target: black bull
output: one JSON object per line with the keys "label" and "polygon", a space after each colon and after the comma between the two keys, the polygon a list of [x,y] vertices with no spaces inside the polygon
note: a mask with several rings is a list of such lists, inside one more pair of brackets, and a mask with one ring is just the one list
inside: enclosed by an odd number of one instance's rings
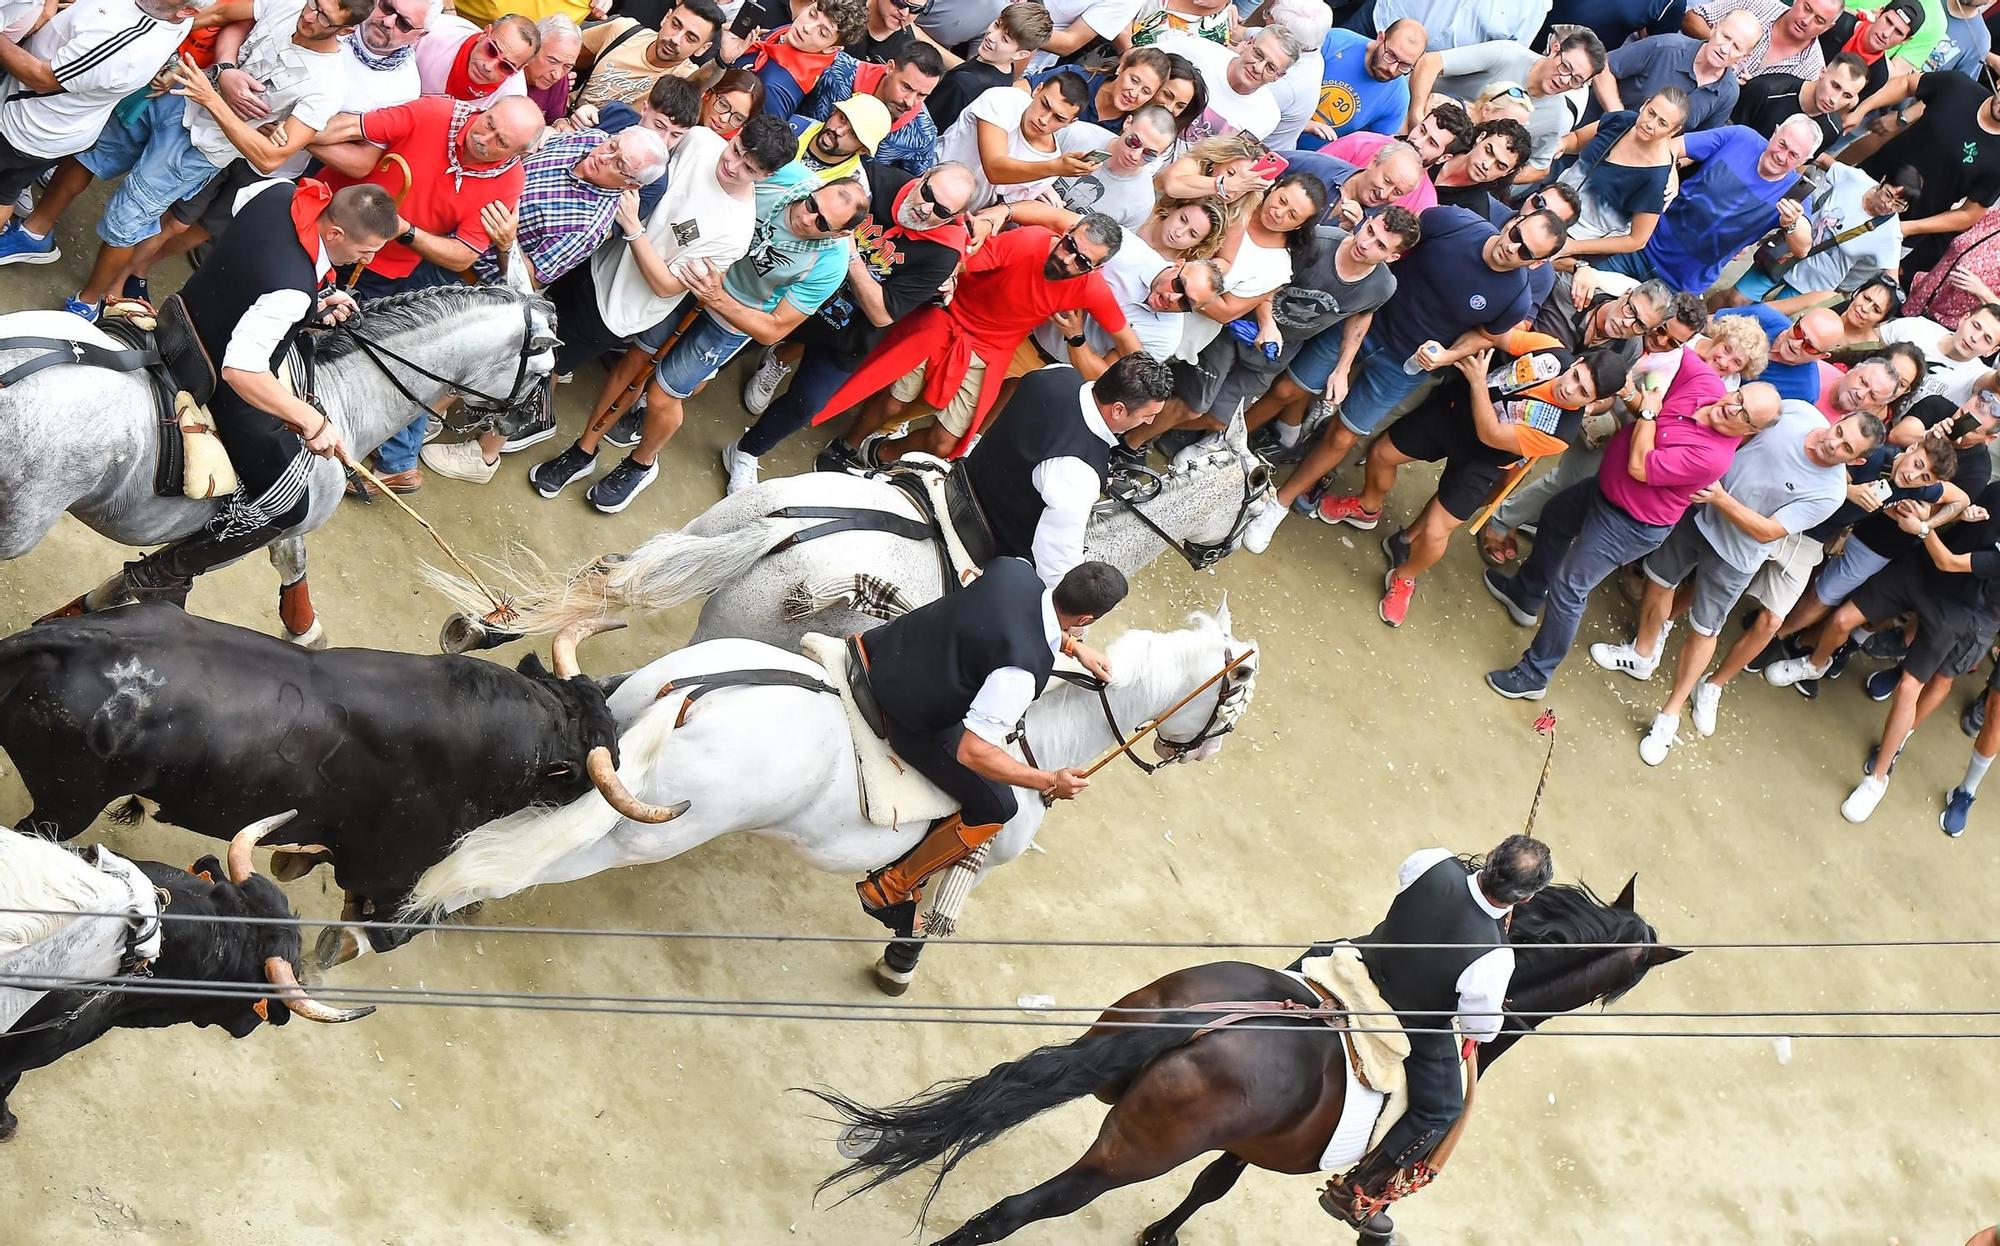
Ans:
{"label": "black bull", "polygon": [[[13,1138],[19,1123],[6,1103],[24,1073],[46,1066],[118,1028],[157,1028],[185,1023],[219,1027],[239,1039],[264,1023],[284,1024],[293,1012],[315,1021],[337,1023],[359,1019],[375,1011],[372,1007],[352,1010],[332,1009],[310,998],[296,985],[301,946],[299,930],[282,889],[250,868],[250,833],[231,844],[228,874],[212,855],[195,861],[192,874],[154,861],[133,862],[162,893],[161,950],[147,972],[165,982],[192,981],[235,985],[237,993],[216,996],[83,987],[51,990],[0,1037],[0,1143]],[[278,919],[266,923],[185,920],[213,915]]]}
{"label": "black bull", "polygon": [[[82,831],[113,799],[134,794],[156,803],[158,820],[224,840],[273,809],[297,809],[297,820],[266,836],[266,843],[324,847],[275,870],[282,879],[327,858],[348,898],[347,917],[391,918],[418,877],[472,828],[535,803],[567,804],[590,790],[589,754],[603,748],[615,767],[618,731],[599,687],[589,679],[551,676],[531,654],[516,671],[475,659],[352,649],[316,651],[154,603],[38,625],[0,642],[0,739],[34,803],[20,829],[64,840]],[[556,670],[573,672],[574,639],[558,638]],[[375,948],[394,947],[408,936],[370,930]]]}

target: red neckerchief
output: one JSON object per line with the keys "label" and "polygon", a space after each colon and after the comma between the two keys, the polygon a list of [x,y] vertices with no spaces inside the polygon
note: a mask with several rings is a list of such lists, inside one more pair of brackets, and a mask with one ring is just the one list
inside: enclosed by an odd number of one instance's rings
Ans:
{"label": "red neckerchief", "polygon": [[801,51],[784,42],[783,37],[789,29],[788,25],[778,29],[750,46],[748,53],[751,58],[750,68],[754,71],[761,70],[765,64],[775,61],[791,75],[802,91],[810,92],[835,58],[836,52],[810,53]]}
{"label": "red neckerchief", "polygon": [[[886,63],[858,62],[851,95],[855,96],[873,94],[890,69]],[[918,105],[892,120],[891,133],[895,132],[916,119],[923,105]]]}
{"label": "red neckerchief", "polygon": [[962,257],[970,243],[969,235],[964,225],[957,220],[926,230],[912,230],[901,225],[901,215],[906,201],[915,190],[921,177],[907,182],[894,198],[890,221],[884,231],[884,237],[890,239],[907,238],[926,241],[948,247]]}
{"label": "red neckerchief", "polygon": [[482,35],[476,34],[463,42],[454,57],[445,85],[445,95],[457,100],[470,101],[481,99],[492,92],[478,88],[472,81],[470,75],[470,57],[474,45]]}
{"label": "red neckerchief", "polygon": [[325,182],[301,176],[291,202],[291,217],[301,246],[316,264],[322,246],[317,223],[330,202],[333,192]]}
{"label": "red neckerchief", "polygon": [[1850,38],[1843,46],[1841,51],[1854,53],[1870,66],[1889,54],[1885,51],[1871,54],[1863,48],[1862,43],[1877,15],[1857,16],[1857,24],[1854,32]]}

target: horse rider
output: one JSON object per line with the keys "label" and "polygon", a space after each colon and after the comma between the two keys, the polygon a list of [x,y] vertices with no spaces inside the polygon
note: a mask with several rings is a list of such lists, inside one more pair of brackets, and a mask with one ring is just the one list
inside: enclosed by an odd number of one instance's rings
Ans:
{"label": "horse rider", "polygon": [[[333,193],[323,182],[305,179],[254,184],[238,197],[236,215],[203,264],[177,294],[188,328],[216,370],[216,383],[207,405],[240,483],[201,530],[127,565],[97,598],[110,602],[160,597],[183,602],[195,576],[251,553],[308,518],[313,455],[342,458],[342,445],[329,417],[308,398],[294,393],[276,374],[281,362],[310,324],[337,324],[356,310],[352,296],[327,284],[335,268],[368,261],[399,229],[395,201],[379,187],[358,184]],[[161,317],[174,316],[170,300]]]}
{"label": "horse rider", "polygon": [[[994,558],[971,584],[857,637],[867,688],[886,723],[887,739],[895,754],[959,803],[960,814],[942,820],[904,857],[856,884],[864,909],[900,935],[911,932],[919,888],[924,880],[969,856],[1000,831],[1018,810],[1014,788],[1027,788],[1061,800],[1073,798],[1089,784],[1081,770],[1046,771],[1016,760],[1006,749],[1026,711],[1048,680],[1058,651],[1109,673],[1104,660],[1070,635],[1110,611],[1127,595],[1124,574],[1102,561],[1082,561],[1049,590],[1031,564],[1016,557]],[[898,943],[889,949],[890,966],[902,973],[914,968],[915,950]]]}
{"label": "horse rider", "polygon": [[[1439,847],[1411,854],[1399,867],[1399,891],[1383,920],[1369,935],[1354,940],[1370,976],[1387,1004],[1411,1030],[1405,1067],[1409,1108],[1350,1177],[1346,1189],[1328,1189],[1321,1199],[1324,1209],[1358,1228],[1381,1210],[1397,1173],[1426,1159],[1463,1111],[1463,1087],[1459,1047],[1449,1028],[1455,1012],[1464,1037],[1484,1044],[1499,1033],[1515,958],[1507,937],[1512,910],[1549,884],[1552,876],[1551,852],[1544,843],[1519,833],[1506,838],[1477,866]],[[1451,946],[1397,947],[1413,943]]]}

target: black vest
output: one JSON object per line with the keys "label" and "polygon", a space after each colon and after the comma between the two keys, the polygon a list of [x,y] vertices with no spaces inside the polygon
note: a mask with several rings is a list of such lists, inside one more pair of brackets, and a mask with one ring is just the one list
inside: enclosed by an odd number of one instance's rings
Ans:
{"label": "black vest", "polygon": [[[281,290],[300,290],[311,298],[317,292],[316,256],[305,253],[290,215],[295,186],[282,181],[259,193],[243,206],[212,250],[210,256],[179,291],[197,333],[219,373],[230,340],[244,313],[264,295]],[[312,316],[314,308],[309,300],[306,314],[290,329],[271,359],[274,370],[291,342]]]}
{"label": "black vest", "polygon": [[[1446,858],[1427,870],[1395,898],[1382,922],[1368,935],[1354,940],[1361,948],[1362,959],[1385,1001],[1395,1010],[1434,1013],[1438,1016],[1407,1019],[1405,1023],[1423,1027],[1446,1025],[1458,1006],[1457,980],[1466,968],[1486,953],[1509,942],[1500,921],[1487,913],[1471,895],[1466,871],[1456,858]],[[1405,949],[1373,947],[1380,943],[1453,943],[1474,945],[1460,948]]]}
{"label": "black vest", "polygon": [[983,683],[995,671],[1010,666],[1027,670],[1041,687],[1053,668],[1054,656],[1044,632],[1040,602],[1045,588],[1031,565],[1017,559],[995,558],[972,583],[863,635],[869,662],[869,684],[884,714],[901,729],[919,733],[940,732],[962,721]]}
{"label": "black vest", "polygon": [[1096,471],[1101,489],[1107,478],[1111,447],[1087,426],[1079,408],[1078,393],[1084,383],[1081,374],[1069,367],[1050,367],[1024,376],[1011,402],[960,466],[990,525],[997,553],[1032,560],[1035,533],[1045,507],[1030,478],[1036,467],[1052,458],[1075,457]]}

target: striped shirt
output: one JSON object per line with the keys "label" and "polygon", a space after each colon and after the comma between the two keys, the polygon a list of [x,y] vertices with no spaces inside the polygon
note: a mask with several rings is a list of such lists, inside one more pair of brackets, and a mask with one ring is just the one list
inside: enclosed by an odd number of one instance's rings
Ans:
{"label": "striped shirt", "polygon": [[46,62],[62,89],[41,93],[8,76],[0,75],[0,137],[23,155],[53,160],[88,149],[95,143],[120,99],[145,86],[173,54],[190,27],[188,22],[163,22],[146,15],[130,0],[80,0],[57,14],[25,42],[26,50]]}
{"label": "striped shirt", "polygon": [[[611,233],[621,191],[594,186],[577,177],[573,167],[610,136],[593,128],[566,133],[550,131],[541,148],[523,165],[525,181],[517,209],[519,220],[518,244],[541,284],[552,282],[585,260]],[[475,264],[483,280],[498,280],[499,272],[495,253],[490,248]]]}

